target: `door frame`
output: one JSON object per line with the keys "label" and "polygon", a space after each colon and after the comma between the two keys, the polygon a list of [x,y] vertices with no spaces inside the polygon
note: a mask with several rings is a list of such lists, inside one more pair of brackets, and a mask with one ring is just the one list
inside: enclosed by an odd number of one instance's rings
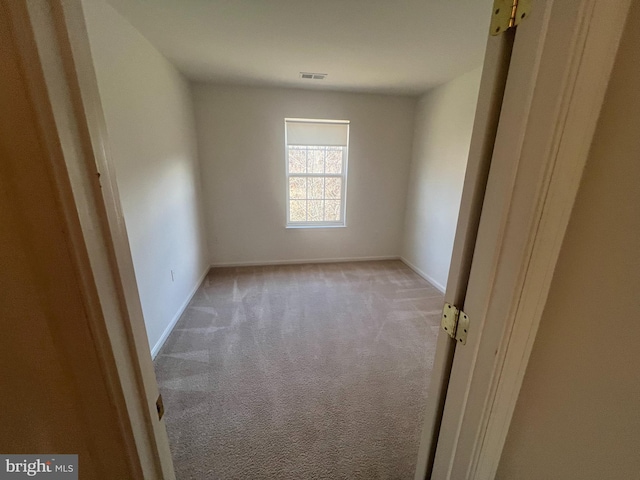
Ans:
{"label": "door frame", "polygon": [[[444,298],[445,302],[452,305],[460,305],[464,304],[486,187],[496,135],[515,32],[511,30],[502,35],[488,37],[487,42],[465,175],[455,235],[451,261]],[[431,371],[415,474],[415,480],[423,480],[429,476],[433,467],[436,447],[439,434],[456,344],[449,336],[440,332],[437,339],[434,367]]]}
{"label": "door frame", "polygon": [[[491,479],[495,477],[511,420],[581,178],[630,4],[630,0],[537,0],[530,15],[517,28],[491,164],[463,309],[471,319],[467,344],[456,346],[437,443],[433,467],[429,474],[432,479]],[[452,348],[450,338],[441,332],[438,347]],[[434,370],[445,369],[442,352],[437,352]],[[453,265],[461,262],[454,247]],[[416,479],[426,478],[417,470]]]}
{"label": "door frame", "polygon": [[92,59],[81,0],[27,0],[23,2],[0,0],[0,7],[6,12],[13,27],[12,34],[19,49],[32,106],[43,134],[42,141],[49,155],[50,168],[58,175],[53,187],[62,199],[61,208],[77,229],[69,231],[75,240],[70,247],[80,266],[80,281],[97,354],[101,360],[109,386],[110,399],[119,415],[112,421],[120,423],[130,460],[134,465],[136,478],[174,480],[175,476],[164,420],[160,419],[156,405],[159,392],[148,342],[122,210],[119,198],[104,116]]}

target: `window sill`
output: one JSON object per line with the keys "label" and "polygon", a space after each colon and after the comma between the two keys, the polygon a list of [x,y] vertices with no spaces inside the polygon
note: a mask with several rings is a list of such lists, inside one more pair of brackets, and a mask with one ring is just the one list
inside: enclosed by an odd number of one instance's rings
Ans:
{"label": "window sill", "polygon": [[346,228],[346,224],[334,224],[314,225],[310,224],[306,225],[297,225],[286,225],[286,229],[296,230],[299,229],[319,229]]}

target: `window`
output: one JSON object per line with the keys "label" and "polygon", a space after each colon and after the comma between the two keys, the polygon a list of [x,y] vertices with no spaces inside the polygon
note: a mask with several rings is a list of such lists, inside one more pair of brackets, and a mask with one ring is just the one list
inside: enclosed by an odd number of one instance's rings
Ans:
{"label": "window", "polygon": [[349,125],[349,121],[285,119],[286,143],[287,205],[287,227],[345,226],[345,208]]}

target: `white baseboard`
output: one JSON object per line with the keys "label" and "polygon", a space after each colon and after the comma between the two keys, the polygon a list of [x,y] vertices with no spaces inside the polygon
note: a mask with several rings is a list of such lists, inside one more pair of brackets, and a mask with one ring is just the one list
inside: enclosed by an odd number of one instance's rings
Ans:
{"label": "white baseboard", "polygon": [[431,284],[442,293],[445,294],[446,287],[442,285],[437,281],[413,264],[403,257],[400,257],[400,260],[404,263],[416,273]]}
{"label": "white baseboard", "polygon": [[282,260],[262,261],[235,262],[223,263],[213,263],[210,268],[233,267],[265,266],[286,265],[308,264],[327,263],[340,263],[349,262],[372,261],[395,260],[400,260],[400,256],[376,256],[374,257],[349,257],[331,258],[309,259]]}
{"label": "white baseboard", "polygon": [[151,355],[152,359],[155,359],[160,350],[173,330],[175,326],[198,289],[201,285],[210,269],[211,268],[207,267],[197,282],[195,286],[189,294],[172,319],[159,339],[151,350]]}

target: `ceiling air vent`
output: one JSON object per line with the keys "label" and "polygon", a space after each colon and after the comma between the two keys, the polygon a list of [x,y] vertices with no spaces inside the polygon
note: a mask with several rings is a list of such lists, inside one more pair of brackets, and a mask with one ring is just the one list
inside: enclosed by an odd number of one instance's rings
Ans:
{"label": "ceiling air vent", "polygon": [[322,73],[301,72],[300,73],[300,78],[304,79],[323,80],[327,77],[327,74],[323,73]]}

